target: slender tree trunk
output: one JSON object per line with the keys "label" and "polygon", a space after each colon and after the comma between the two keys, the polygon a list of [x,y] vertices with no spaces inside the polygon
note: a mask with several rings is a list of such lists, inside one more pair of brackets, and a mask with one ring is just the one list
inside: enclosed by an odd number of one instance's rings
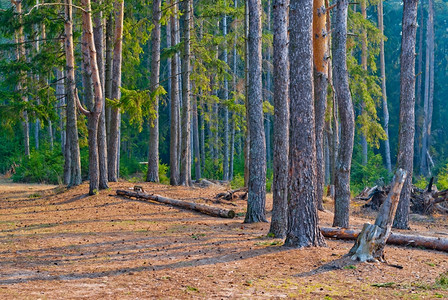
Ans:
{"label": "slender tree trunk", "polygon": [[245,1],[245,29],[244,27],[245,35],[245,53],[244,51],[245,59],[244,57],[245,63],[245,95],[246,117],[246,129],[245,134],[244,157],[244,184],[247,188],[249,185],[249,179],[250,173],[249,169],[250,161],[250,129],[249,114],[250,114],[248,101],[249,97],[249,21],[249,5],[248,1]]}
{"label": "slender tree trunk", "polygon": [[[367,63],[368,55],[367,44],[368,40],[367,39],[367,30],[363,28],[362,33],[362,45],[361,62],[362,68],[366,73],[368,68]],[[366,166],[368,162],[368,146],[366,137],[365,133],[361,133],[362,158],[362,163],[365,167]],[[368,0],[362,0],[361,3],[361,13],[363,17],[364,20],[367,20],[367,6],[366,1]],[[365,103],[363,98],[361,103],[362,109],[362,113],[364,113],[365,107]]]}
{"label": "slender tree trunk", "polygon": [[196,97],[194,97],[193,104],[193,144],[194,152],[195,174],[195,179],[199,181],[202,176],[201,175],[201,160],[202,158],[200,154],[200,150],[199,131],[199,127],[198,112],[197,101]]}
{"label": "slender tree trunk", "polygon": [[182,9],[183,41],[182,79],[182,134],[181,157],[180,185],[191,186],[191,141],[190,136],[191,132],[190,105],[191,107],[190,75],[190,55],[191,33],[190,35],[191,27],[191,0],[184,0],[182,3]]}
{"label": "slender tree trunk", "polygon": [[266,149],[263,119],[262,78],[262,61],[261,40],[262,36],[261,21],[262,11],[261,0],[248,0],[249,20],[248,52],[249,68],[248,112],[249,111],[248,119],[250,131],[249,172],[247,211],[244,223],[262,222],[266,222],[265,210],[266,192]]}
{"label": "slender tree trunk", "polygon": [[[271,98],[271,89],[272,85],[271,72],[271,48],[269,43],[266,50],[266,59],[267,63],[266,74],[266,82],[265,95],[266,93],[265,99],[270,103],[272,103]],[[271,153],[271,118],[269,113],[265,115],[265,125],[266,131],[265,129],[266,145],[266,155],[267,167],[268,169],[271,165],[272,158]],[[270,34],[271,32],[271,0],[267,0],[267,14],[266,18],[267,28],[267,33]]]}
{"label": "slender tree trunk", "polygon": [[335,180],[335,212],[333,226],[347,228],[349,224],[350,188],[350,179],[351,163],[354,140],[354,114],[351,96],[349,88],[348,75],[346,57],[347,23],[348,0],[337,0],[335,23],[333,60],[334,68],[334,83],[336,98],[338,104],[341,123],[341,129],[340,146],[336,165]]}
{"label": "slender tree trunk", "polygon": [[[230,124],[231,132],[230,150],[229,173],[229,180],[232,181],[234,176],[234,163],[235,141],[235,118],[236,113],[232,111],[231,116],[231,126]],[[233,87],[234,95],[237,95],[237,47],[236,49],[238,35],[236,31],[235,32],[233,48],[233,73],[232,77],[233,83]],[[238,5],[238,0],[234,0],[234,6],[235,10],[237,9]],[[235,22],[238,22],[238,19],[235,19]]]}
{"label": "slender tree trunk", "polygon": [[434,54],[434,24],[433,20],[434,16],[433,7],[433,1],[429,0],[428,5],[427,34],[426,32],[426,64],[425,77],[424,112],[424,117],[422,133],[422,143],[420,159],[420,171],[422,175],[429,176],[430,172],[430,168],[428,162],[428,153],[430,146],[429,142],[431,129],[432,116],[433,94],[434,82],[433,78],[434,62],[433,58]]}
{"label": "slender tree trunk", "polygon": [[[178,75],[177,77],[178,69],[178,54],[177,52],[171,60],[171,71],[172,77],[170,78],[171,82],[170,107],[171,112],[170,129],[170,185],[179,185],[179,181],[180,181],[178,153],[179,147],[179,87]],[[177,16],[177,4],[173,4],[173,14],[170,19],[171,29],[171,43],[174,47],[177,43],[177,39],[176,39],[178,28],[176,20]]]}
{"label": "slender tree trunk", "polygon": [[423,130],[422,95],[422,86],[423,70],[422,72],[423,64],[423,40],[424,38],[423,33],[424,23],[423,4],[421,1],[418,9],[420,17],[418,22],[419,24],[419,29],[418,62],[417,77],[416,108],[416,130],[414,148],[414,153],[418,153],[420,155],[416,155],[415,160],[416,165],[420,166],[421,148],[422,139],[423,135]]}
{"label": "slender tree trunk", "polygon": [[77,115],[75,97],[76,92],[75,87],[74,53],[73,34],[72,1],[70,0],[65,0],[65,45],[66,67],[66,100],[67,104],[66,111],[66,139],[67,137],[66,146],[66,161],[65,168],[68,168],[68,161],[70,164],[70,173],[68,186],[75,186],[81,184],[81,170],[80,153],[78,137],[77,119]]}
{"label": "slender tree trunk", "polygon": [[[151,62],[151,79],[150,77],[151,92],[153,93],[159,88],[160,64],[160,56],[161,32],[160,28],[161,8],[161,0],[153,0],[153,28],[151,38],[152,51]],[[156,117],[151,121],[149,143],[148,166],[146,181],[151,182],[159,182],[159,109],[159,97],[155,95],[153,109]]]}
{"label": "slender tree trunk", "polygon": [[[229,95],[228,90],[229,92],[229,86],[227,78],[225,78],[224,81],[223,93],[223,97],[225,102],[224,107],[224,135],[223,168],[223,180],[228,182],[229,178],[229,111],[227,102],[228,102]],[[227,35],[227,16],[225,15],[223,19],[223,33],[224,39]],[[228,53],[226,43],[223,52],[223,60],[225,64],[228,64]]]}
{"label": "slender tree trunk", "polygon": [[407,177],[401,193],[393,227],[397,228],[404,229],[409,229],[409,215],[410,199],[413,170],[415,119],[414,109],[415,105],[415,49],[417,22],[417,10],[418,0],[405,0],[403,8],[402,31],[402,42],[400,62],[400,119],[398,148],[397,168],[401,168],[407,172]]}
{"label": "slender tree trunk", "polygon": [[[99,170],[99,189],[105,189],[109,188],[108,183],[107,158],[107,144],[106,127],[105,104],[105,96],[104,92],[103,93],[102,106],[98,127],[98,148]],[[98,11],[94,16],[94,37],[95,45],[97,52],[97,58],[99,74],[101,82],[101,86],[103,92],[105,88],[105,74],[104,45],[103,40],[104,42],[103,18],[102,11]],[[100,0],[96,0],[97,4],[101,5],[102,1]]]}
{"label": "slender tree trunk", "polygon": [[[109,13],[106,20],[105,52],[105,98],[112,99],[112,80],[113,58],[113,50],[114,20],[113,13]],[[106,129],[107,145],[109,145],[110,135],[111,111],[111,107],[108,105],[106,105],[106,115],[105,113],[106,121]]]}
{"label": "slender tree trunk", "polygon": [[384,141],[386,165],[387,170],[391,173],[392,171],[391,159],[389,137],[389,115],[387,98],[386,85],[385,59],[384,44],[384,36],[383,38],[384,33],[383,14],[384,14],[383,9],[383,1],[381,0],[378,4],[378,25],[381,35],[382,35],[380,43],[380,58],[381,78],[382,94],[383,116],[384,117],[383,126],[386,136],[386,140]]}
{"label": "slender tree trunk", "polygon": [[316,195],[316,141],[314,110],[313,81],[313,0],[292,0],[290,6],[290,47],[289,51],[291,67],[296,72],[291,72],[290,97],[290,106],[291,122],[290,126],[289,183],[289,194],[288,227],[285,246],[293,247],[324,246],[325,242],[318,226],[318,219]]}
{"label": "slender tree trunk", "polygon": [[325,121],[325,116],[327,100],[328,74],[328,63],[329,55],[327,47],[328,43],[327,40],[326,23],[327,15],[324,0],[313,0],[313,39],[314,61],[314,87],[315,109],[316,150],[317,168],[316,194],[318,209],[323,211],[323,194],[325,175],[324,169],[325,165],[324,160],[324,138],[323,134]]}
{"label": "slender tree trunk", "polygon": [[64,151],[65,151],[66,136],[65,133],[65,112],[64,108],[66,105],[65,99],[64,78],[65,77],[61,69],[56,69],[56,98],[59,99],[58,106],[59,106],[58,110],[59,120],[60,138],[61,146],[61,152],[65,155]]}
{"label": "slender tree trunk", "polygon": [[[124,0],[116,0],[115,5],[115,35],[113,57],[113,65],[112,72],[113,76],[112,81],[111,99],[120,100],[121,94],[120,90],[121,84],[122,49],[123,22],[124,8]],[[119,134],[120,122],[120,108],[112,108],[111,110],[109,138],[108,145],[108,180],[114,182],[118,181],[118,175],[119,161],[118,163],[120,138]]]}
{"label": "slender tree trunk", "polygon": [[273,71],[274,83],[273,99],[274,103],[273,162],[273,180],[272,184],[273,206],[270,233],[279,238],[286,237],[287,222],[288,190],[288,164],[289,142],[289,80],[288,33],[288,14],[289,0],[273,0],[273,58],[275,62]]}

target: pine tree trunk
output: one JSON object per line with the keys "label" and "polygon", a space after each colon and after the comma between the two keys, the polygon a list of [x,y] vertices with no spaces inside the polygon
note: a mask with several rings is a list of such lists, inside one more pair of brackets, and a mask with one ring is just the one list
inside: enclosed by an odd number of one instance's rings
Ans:
{"label": "pine tree trunk", "polygon": [[[153,0],[153,28],[151,36],[151,44],[152,48],[151,61],[151,79],[150,77],[151,92],[153,93],[159,88],[160,64],[160,56],[161,32],[160,28],[161,8],[161,0]],[[148,167],[146,181],[151,182],[159,182],[159,97],[155,95],[153,109],[156,117],[150,122],[149,152],[148,157]]]}
{"label": "pine tree trunk", "polygon": [[[105,98],[112,99],[112,80],[113,58],[113,50],[114,20],[113,13],[109,13],[106,20],[105,52]],[[111,107],[106,104],[106,115],[105,113],[106,121],[106,129],[107,145],[109,145],[110,135],[111,111]]]}
{"label": "pine tree trunk", "polygon": [[290,125],[289,180],[289,188],[288,227],[285,246],[298,248],[312,246],[324,246],[325,242],[318,226],[318,219],[316,195],[316,143],[313,88],[313,0],[292,0],[290,6],[290,47],[289,52],[291,69],[296,71],[291,73],[290,96],[290,117],[292,121]]}
{"label": "pine tree trunk", "polygon": [[[98,127],[98,148],[99,170],[99,189],[105,189],[109,188],[108,183],[107,158],[107,145],[106,128],[105,105],[105,97],[104,93],[105,87],[105,76],[104,53],[104,43],[103,16],[101,10],[94,15],[94,37],[95,45],[97,52],[97,58],[99,74],[103,93],[103,108],[102,106]],[[96,0],[97,4],[101,6],[102,1],[100,0]]]}
{"label": "pine tree trunk", "polygon": [[350,188],[350,176],[354,139],[354,114],[352,101],[349,87],[346,57],[347,23],[348,0],[338,0],[335,13],[335,29],[333,37],[334,48],[333,52],[334,76],[334,83],[336,99],[338,105],[341,124],[341,134],[335,176],[335,212],[333,226],[347,228],[349,224]]}
{"label": "pine tree trunk", "polygon": [[418,153],[420,155],[416,155],[415,160],[416,165],[420,166],[421,148],[422,139],[423,135],[423,131],[422,96],[422,82],[423,74],[422,76],[423,60],[423,31],[424,25],[423,4],[421,1],[418,9],[420,17],[418,23],[420,24],[419,29],[418,62],[417,77],[416,108],[416,130],[414,146],[414,153]]}
{"label": "pine tree trunk", "polygon": [[[227,102],[229,97],[228,91],[229,87],[228,81],[226,76],[224,80],[223,95],[223,99],[225,103],[224,106],[224,135],[223,168],[223,180],[228,182],[229,178],[229,111]],[[223,33],[224,39],[227,35],[227,16],[224,16],[223,21]],[[228,64],[228,53],[226,43],[223,52],[223,60],[225,64]]]}
{"label": "pine tree trunk", "polygon": [[193,104],[193,142],[194,153],[195,173],[195,178],[196,180],[200,180],[202,176],[201,175],[201,160],[202,158],[200,154],[200,150],[199,131],[199,127],[198,112],[197,101],[196,97],[194,97]]}
{"label": "pine tree trunk", "polygon": [[[266,73],[266,82],[265,95],[266,93],[265,99],[270,103],[272,103],[271,96],[272,83],[271,70],[271,48],[269,43],[266,50],[266,66],[267,64]],[[272,160],[271,151],[271,117],[268,112],[265,116],[265,125],[266,131],[265,129],[266,145],[266,154],[267,168],[270,168]],[[267,28],[267,33],[271,35],[271,0],[267,0],[267,14],[266,18]]]}
{"label": "pine tree trunk", "polygon": [[[170,79],[171,83],[170,106],[171,115],[170,126],[170,185],[179,185],[179,181],[180,181],[178,153],[179,149],[179,107],[180,103],[179,96],[179,83],[177,74],[178,72],[178,53],[176,53],[171,60],[171,74],[172,74]],[[177,4],[173,4],[173,14],[170,19],[171,29],[171,45],[174,46],[177,44],[177,39],[176,39],[178,28],[176,20],[178,14],[177,9]]]}
{"label": "pine tree trunk", "polygon": [[[362,45],[361,62],[362,68],[366,73],[367,71],[367,61],[368,57],[367,42],[367,33],[366,29],[362,29]],[[367,140],[365,134],[366,133],[361,133],[362,158],[362,163],[365,167],[366,166],[368,161],[368,147]],[[367,7],[366,0],[362,0],[361,3],[361,13],[363,17],[364,20],[367,20]],[[363,113],[364,113],[365,107],[364,99],[362,99],[362,103],[361,104]]]}
{"label": "pine tree trunk", "polygon": [[[113,55],[112,80],[111,99],[119,100],[121,96],[120,88],[121,86],[121,76],[122,54],[123,17],[124,13],[124,1],[116,0],[114,5],[115,17],[115,34]],[[120,108],[112,108],[111,110],[108,149],[108,180],[114,182],[118,181],[118,170],[119,166],[118,162],[119,152],[119,145],[120,139],[119,135],[120,121]]]}
{"label": "pine tree trunk", "polygon": [[317,170],[316,195],[318,207],[319,210],[323,210],[323,193],[325,176],[324,169],[325,165],[324,160],[324,138],[323,134],[325,121],[325,116],[327,100],[328,72],[328,61],[329,55],[327,47],[326,19],[327,15],[324,0],[313,0],[313,39],[314,61],[314,87],[315,109],[316,150]]}
{"label": "pine tree trunk", "polygon": [[190,51],[191,37],[190,33],[191,29],[191,0],[184,0],[182,3],[182,13],[183,37],[182,35],[183,43],[182,76],[182,134],[181,157],[180,185],[191,186],[191,129],[190,108],[191,104],[190,85]]}
{"label": "pine tree trunk", "polygon": [[[380,57],[381,79],[382,95],[383,115],[384,119],[383,124],[383,128],[385,132],[386,136],[386,140],[384,141],[386,165],[387,170],[391,173],[392,171],[391,159],[389,137],[389,115],[387,98],[386,85],[385,59],[384,46],[384,39],[385,38],[381,37],[380,46]],[[384,14],[383,9],[383,4],[382,0],[378,3],[378,25],[381,35],[384,35],[383,14]]]}
{"label": "pine tree trunk", "polygon": [[273,99],[274,103],[273,162],[273,180],[272,184],[273,206],[271,224],[269,232],[278,238],[284,238],[286,235],[287,224],[288,186],[288,168],[289,138],[289,77],[288,42],[288,14],[289,0],[273,0],[273,59],[275,62],[273,71],[274,83]]}
{"label": "pine tree trunk", "polygon": [[244,27],[245,35],[245,53],[244,51],[245,59],[244,57],[245,65],[245,96],[246,118],[246,129],[245,133],[244,156],[244,183],[245,187],[249,187],[249,179],[250,173],[249,169],[250,161],[249,157],[250,149],[250,130],[249,113],[250,115],[248,102],[249,96],[249,5],[248,1],[245,1],[245,29]]}
{"label": "pine tree trunk", "polygon": [[75,75],[73,33],[72,2],[71,0],[65,0],[65,45],[66,67],[66,116],[67,120],[66,121],[66,161],[65,168],[69,167],[68,166],[67,162],[70,162],[70,181],[68,182],[68,186],[75,186],[81,184],[81,170],[80,153],[78,137],[77,119],[77,115],[75,97],[76,90],[75,89]]}
{"label": "pine tree trunk", "polygon": [[409,214],[411,187],[413,172],[413,165],[415,122],[415,116],[414,112],[415,102],[415,47],[417,23],[417,10],[418,0],[405,0],[403,8],[402,33],[402,42],[400,62],[400,118],[397,165],[398,168],[401,168],[407,172],[407,178],[402,190],[393,226],[396,228],[405,229],[409,229]]}
{"label": "pine tree trunk", "polygon": [[249,123],[250,133],[249,172],[247,211],[244,223],[262,222],[266,222],[265,210],[266,192],[266,149],[263,119],[262,78],[262,53],[261,46],[262,30],[261,21],[262,13],[261,0],[248,0],[249,19],[248,54],[249,72],[248,76],[249,82],[248,101],[247,103],[249,114],[247,118]]}
{"label": "pine tree trunk", "polygon": [[[232,111],[231,116],[231,123],[230,127],[231,131],[230,152],[229,171],[229,180],[232,181],[234,176],[234,166],[235,144],[235,123],[236,113]],[[236,30],[235,33],[233,47],[233,75],[232,75],[234,95],[237,95],[237,40],[238,36]],[[236,11],[238,7],[238,0],[234,0],[234,7]],[[239,22],[237,18],[235,18],[235,22]]]}

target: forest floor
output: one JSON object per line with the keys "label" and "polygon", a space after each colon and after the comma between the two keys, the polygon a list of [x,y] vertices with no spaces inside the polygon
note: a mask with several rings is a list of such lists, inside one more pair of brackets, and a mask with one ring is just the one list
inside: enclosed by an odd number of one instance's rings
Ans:
{"label": "forest floor", "polygon": [[[148,192],[170,197],[226,207],[237,212],[236,219],[221,219],[157,203],[132,200],[116,196],[116,189],[131,189],[135,184],[127,182],[112,183],[110,189],[93,196],[87,196],[88,184],[71,189],[45,185],[15,184],[4,178],[0,178],[0,299],[65,299],[78,298],[101,299],[167,299],[288,298],[311,299],[423,299],[448,298],[447,286],[436,285],[437,278],[448,269],[448,253],[414,248],[387,246],[384,254],[390,264],[401,265],[402,269],[381,263],[357,263],[344,256],[353,245],[353,241],[327,240],[327,247],[298,249],[283,248],[281,240],[267,238],[269,224],[243,224],[246,202],[240,199],[232,204],[213,203],[214,196],[226,188],[219,186],[204,188],[172,187],[158,184],[138,183]],[[448,237],[448,221],[446,216],[424,217],[412,215],[412,233]],[[353,203],[352,225],[357,228],[376,215],[361,213],[359,203]],[[330,227],[332,222],[331,203],[326,203],[328,211],[320,212],[320,225]],[[268,212],[272,206],[272,195],[267,198]]]}

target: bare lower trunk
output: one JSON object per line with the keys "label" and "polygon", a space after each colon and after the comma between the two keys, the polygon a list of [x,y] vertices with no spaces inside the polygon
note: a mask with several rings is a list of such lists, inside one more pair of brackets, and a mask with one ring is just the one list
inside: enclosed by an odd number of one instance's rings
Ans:
{"label": "bare lower trunk", "polygon": [[416,130],[414,148],[414,153],[419,153],[420,155],[416,155],[415,159],[415,163],[420,167],[421,148],[421,145],[423,133],[423,115],[422,108],[422,86],[423,70],[422,72],[423,64],[423,30],[424,18],[423,9],[424,3],[420,2],[418,15],[420,15],[419,22],[419,29],[418,62],[417,73],[416,110]]}
{"label": "bare lower trunk", "polygon": [[341,123],[341,131],[340,144],[336,166],[335,179],[335,212],[333,226],[347,228],[349,224],[350,188],[350,179],[351,163],[354,140],[354,114],[351,96],[349,88],[348,75],[346,57],[347,23],[348,0],[338,0],[336,8],[335,25],[335,31],[333,37],[334,48],[333,52],[334,76],[334,83],[336,99],[338,104]]}
{"label": "bare lower trunk", "polygon": [[288,189],[288,164],[289,142],[289,78],[288,45],[288,12],[289,0],[273,0],[273,24],[274,36],[273,47],[274,71],[274,84],[273,99],[274,103],[273,164],[273,181],[272,185],[273,201],[273,207],[270,231],[275,237],[282,238],[286,237],[287,221]]}
{"label": "bare lower trunk", "polygon": [[[115,3],[115,34],[113,58],[113,72],[111,98],[116,100],[120,100],[121,94],[120,90],[121,84],[121,76],[122,54],[122,41],[123,25],[124,1],[117,0]],[[108,180],[114,182],[118,181],[118,170],[119,144],[120,140],[119,136],[120,120],[120,108],[112,108],[111,110],[108,149]]]}
{"label": "bare lower trunk", "polygon": [[[224,81],[223,93],[223,97],[225,102],[224,109],[224,140],[223,163],[223,180],[228,182],[229,178],[229,111],[227,103],[229,96],[228,90],[229,86],[227,78],[225,78]],[[227,16],[224,16],[223,21],[223,36],[226,37],[227,35]],[[225,64],[228,64],[228,52],[226,47],[223,51],[223,60]]]}
{"label": "bare lower trunk", "polygon": [[202,177],[201,174],[201,160],[202,158],[200,154],[200,150],[199,131],[198,110],[197,103],[197,99],[193,99],[193,140],[195,171],[195,179],[198,180]]}
{"label": "bare lower trunk", "polygon": [[249,107],[248,103],[249,95],[249,39],[249,6],[248,1],[245,1],[245,52],[244,51],[245,57],[245,96],[246,118],[246,125],[244,145],[244,184],[247,188],[249,185],[249,169],[250,161],[249,157],[250,149],[250,123],[248,118],[249,116]]}
{"label": "bare lower trunk", "polygon": [[[361,64],[364,71],[367,72],[368,67],[367,66],[368,53],[367,44],[368,41],[367,36],[367,30],[363,28],[362,33],[362,43]],[[368,145],[365,133],[361,133],[362,158],[362,165],[366,166],[368,162]],[[367,0],[361,0],[361,13],[363,17],[364,20],[367,20]],[[362,108],[362,112],[364,115],[365,107],[365,102],[363,98],[361,104]]]}
{"label": "bare lower trunk", "polygon": [[401,168],[407,172],[407,178],[401,192],[400,200],[397,210],[394,223],[394,228],[409,229],[409,211],[411,188],[411,184],[413,172],[413,165],[415,121],[414,106],[415,108],[415,46],[417,22],[416,21],[418,0],[405,0],[403,8],[402,33],[402,42],[400,62],[400,118],[397,165],[398,168]]}
{"label": "bare lower trunk", "polygon": [[249,115],[247,116],[250,130],[249,173],[247,211],[244,223],[262,222],[266,222],[265,210],[266,192],[266,150],[263,120],[262,80],[262,75],[261,38],[262,34],[261,27],[261,0],[248,0],[249,19],[248,54],[249,72],[248,77],[249,81],[248,102],[247,101]]}
{"label": "bare lower trunk", "polygon": [[[170,128],[170,185],[178,185],[180,180],[179,175],[179,162],[178,158],[179,140],[179,82],[176,74],[178,73],[178,54],[176,53],[171,60],[171,72],[172,76],[170,79],[171,83],[170,106],[171,113]],[[177,4],[174,4],[173,9],[173,14],[170,19],[171,29],[171,42],[173,46],[177,44],[176,38],[178,29],[176,20],[177,16]]]}
{"label": "bare lower trunk", "polygon": [[[160,28],[161,6],[161,0],[153,0],[153,28],[151,38],[152,53],[151,56],[151,78],[150,80],[151,90],[153,93],[159,88],[160,64],[160,50],[161,36]],[[156,95],[154,99],[154,104],[153,108],[155,115],[154,119],[151,121],[149,142],[148,161],[148,168],[146,177],[146,181],[153,182],[159,182],[159,97]]]}
{"label": "bare lower trunk", "polygon": [[316,141],[313,88],[313,32],[312,27],[313,17],[313,0],[292,0],[290,6],[290,47],[289,51],[291,67],[296,72],[291,72],[290,97],[290,115],[291,121],[290,125],[289,180],[288,226],[285,246],[300,248],[312,246],[324,246],[325,242],[318,226],[318,219],[316,195]]}
{"label": "bare lower trunk", "polygon": [[182,35],[183,43],[182,78],[182,134],[181,157],[180,185],[191,186],[191,127],[190,108],[191,104],[190,78],[190,51],[191,11],[191,0],[184,0],[182,4],[183,36]]}

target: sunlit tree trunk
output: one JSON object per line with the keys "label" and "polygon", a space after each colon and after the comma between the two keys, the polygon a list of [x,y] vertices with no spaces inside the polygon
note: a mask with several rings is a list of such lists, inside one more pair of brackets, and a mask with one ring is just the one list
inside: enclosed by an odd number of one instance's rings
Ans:
{"label": "sunlit tree trunk", "polygon": [[273,180],[272,184],[273,206],[270,233],[279,238],[286,237],[287,221],[288,189],[288,164],[289,142],[289,83],[288,38],[288,14],[289,0],[273,0],[273,58],[275,62],[273,71],[274,79],[273,102],[274,100],[273,164]]}
{"label": "sunlit tree trunk", "polygon": [[315,130],[313,76],[313,0],[292,0],[290,6],[290,47],[289,51],[291,70],[296,70],[290,74],[290,116],[291,120],[290,127],[289,177],[288,216],[288,228],[285,242],[285,246],[293,247],[324,246],[325,242],[318,226],[318,219],[316,195],[316,146],[315,142],[316,136]]}
{"label": "sunlit tree trunk", "polygon": [[336,99],[338,105],[341,124],[341,131],[340,142],[335,173],[335,212],[333,226],[347,228],[349,224],[350,188],[350,178],[351,164],[354,141],[354,114],[352,100],[349,87],[346,57],[347,26],[348,0],[337,0],[336,13],[334,25],[333,44],[334,83]]}
{"label": "sunlit tree trunk", "polygon": [[400,61],[400,125],[399,127],[397,168],[401,168],[407,172],[408,176],[402,189],[393,227],[397,228],[404,229],[409,229],[409,211],[413,168],[415,121],[414,106],[415,108],[415,49],[417,22],[417,10],[418,0],[404,0],[402,26],[401,54]]}
{"label": "sunlit tree trunk", "polygon": [[[172,74],[170,79],[171,83],[170,106],[171,113],[170,128],[170,185],[178,185],[180,180],[179,175],[179,162],[178,158],[179,144],[179,83],[177,75],[178,71],[178,53],[176,53],[171,60],[171,74]],[[177,4],[173,4],[173,14],[170,18],[171,32],[171,41],[172,47],[178,43],[176,38],[178,29],[176,20],[177,16]]]}
{"label": "sunlit tree trunk", "polygon": [[262,57],[261,44],[262,32],[261,19],[262,13],[261,0],[248,0],[249,20],[248,52],[249,68],[249,87],[247,103],[249,115],[247,117],[250,130],[249,173],[247,211],[244,223],[262,222],[266,222],[265,210],[266,192],[266,149],[263,116],[262,81]]}
{"label": "sunlit tree trunk", "polygon": [[[160,56],[161,32],[160,28],[161,8],[161,0],[153,0],[153,28],[151,36],[151,44],[152,48],[151,61],[151,79],[150,77],[151,92],[154,93],[159,88],[160,64]],[[153,182],[159,182],[159,97],[155,95],[153,108],[155,116],[150,122],[149,152],[148,157],[148,168],[146,177],[146,181]]]}

